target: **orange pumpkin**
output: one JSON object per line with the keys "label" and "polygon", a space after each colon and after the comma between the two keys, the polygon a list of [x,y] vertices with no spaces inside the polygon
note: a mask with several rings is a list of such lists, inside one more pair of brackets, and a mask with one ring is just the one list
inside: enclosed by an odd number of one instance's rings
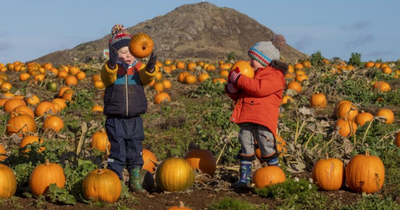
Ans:
{"label": "orange pumpkin", "polygon": [[346,137],[350,137],[354,135],[357,129],[357,125],[354,121],[350,121],[343,119],[338,119],[336,123],[336,129],[338,129],[338,132],[341,136]]}
{"label": "orange pumpkin", "polygon": [[32,117],[32,118],[36,118],[35,117],[33,110],[30,107],[26,106],[20,106],[16,107],[10,114],[10,117],[14,117],[22,114],[26,114]]}
{"label": "orange pumpkin", "polygon": [[13,170],[9,167],[5,165],[1,164],[0,165],[0,190],[0,199],[6,199],[10,198],[15,194],[17,187],[17,181]]}
{"label": "orange pumpkin", "polygon": [[178,191],[183,191],[190,187],[194,184],[194,172],[192,168],[187,161],[181,158],[169,158],[164,160],[163,160],[156,170],[156,180],[157,186],[160,190],[173,192]]}
{"label": "orange pumpkin", "polygon": [[159,93],[163,91],[164,91],[164,87],[165,89],[164,84],[163,82],[155,82],[155,84],[153,86],[154,89]]}
{"label": "orange pumpkin", "polygon": [[36,116],[42,116],[46,114],[51,114],[49,115],[56,114],[57,112],[53,103],[48,101],[44,101],[42,102],[41,102],[36,106],[35,113]]}
{"label": "orange pumpkin", "polygon": [[7,153],[3,146],[3,145],[0,144],[0,161],[2,161],[6,159],[7,157]]}
{"label": "orange pumpkin", "polygon": [[32,173],[29,180],[29,187],[33,195],[37,196],[45,194],[48,191],[50,184],[56,184],[58,188],[63,188],[65,185],[66,180],[65,177],[64,172],[62,167],[55,163],[51,163],[46,159],[44,164],[42,164],[36,167]]}
{"label": "orange pumpkin", "polygon": [[399,147],[400,147],[400,131],[396,134],[394,144]]}
{"label": "orange pumpkin", "polygon": [[16,107],[21,106],[26,106],[26,104],[24,100],[18,99],[9,99],[11,100],[7,100],[4,104],[3,108],[6,113],[9,113],[15,109]]}
{"label": "orange pumpkin", "polygon": [[190,208],[185,206],[183,202],[181,200],[179,203],[179,206],[172,206],[166,210],[193,210]]}
{"label": "orange pumpkin", "polygon": [[91,148],[95,148],[99,150],[100,151],[104,152],[108,147],[108,151],[111,148],[106,131],[103,129],[100,130],[102,131],[98,131],[96,132],[92,135]]}
{"label": "orange pumpkin", "polygon": [[368,194],[373,193],[379,191],[382,187],[384,183],[385,177],[385,170],[383,162],[381,161],[379,157],[372,155],[371,156],[367,150],[365,155],[359,154],[351,158],[346,168],[346,182],[350,189],[354,191],[359,193],[363,192]]}
{"label": "orange pumpkin", "polygon": [[[36,143],[42,145],[43,143],[43,139],[37,136],[31,135],[26,135],[21,141],[19,145],[19,148],[22,153],[26,153],[30,152],[30,149],[27,149],[26,146],[30,144]],[[41,146],[38,151],[40,153],[45,150],[45,147],[43,146]]]}
{"label": "orange pumpkin", "polygon": [[134,35],[133,35],[130,41],[129,46],[129,50],[132,55],[137,58],[143,58],[149,56],[152,52],[154,47],[154,43],[152,39],[148,34],[144,33],[139,33]]}
{"label": "orange pumpkin", "polygon": [[253,183],[254,183],[257,188],[263,188],[272,185],[285,182],[286,180],[285,174],[281,168],[277,166],[265,166],[267,167],[263,167],[256,170],[252,178]]}
{"label": "orange pumpkin", "polygon": [[387,92],[391,90],[391,89],[390,85],[386,82],[382,81],[379,81],[375,83],[373,87],[378,90],[382,92]]}
{"label": "orange pumpkin", "polygon": [[316,108],[325,108],[326,106],[326,98],[324,94],[322,93],[316,93],[311,96],[310,103],[311,107]]}
{"label": "orange pumpkin", "polygon": [[216,168],[216,160],[214,156],[209,150],[203,149],[192,149],[185,154],[184,159],[189,162],[190,166],[194,169],[199,169],[203,172],[208,174],[211,176],[213,176],[215,172]]}
{"label": "orange pumpkin", "polygon": [[386,124],[390,124],[393,123],[395,118],[394,115],[393,111],[389,109],[383,108],[381,108],[381,109],[377,111],[376,116],[385,118],[385,122]]}
{"label": "orange pumpkin", "polygon": [[26,114],[23,114],[16,116],[9,119],[6,126],[6,133],[9,135],[15,134],[19,134],[21,137],[24,133],[29,132],[35,133],[37,130],[37,126],[34,119],[30,116]]}
{"label": "orange pumpkin", "polygon": [[170,80],[165,79],[161,82],[164,84],[164,88],[166,89],[170,89],[172,86],[172,84]]}
{"label": "orange pumpkin", "polygon": [[194,84],[198,81],[197,80],[196,76],[192,75],[190,75],[190,74],[185,77],[185,82],[188,84]]}
{"label": "orange pumpkin", "polygon": [[240,60],[236,62],[232,65],[230,71],[237,69],[235,68],[239,68],[240,71],[242,75],[244,75],[250,78],[253,78],[254,76],[254,71],[252,67],[248,61]]}
{"label": "orange pumpkin", "polygon": [[27,96],[25,99],[25,102],[30,105],[35,105],[41,102],[40,101],[40,100],[38,96],[36,95],[29,95],[31,96]]}
{"label": "orange pumpkin", "polygon": [[312,171],[312,178],[314,182],[318,185],[320,189],[328,191],[335,190],[339,190],[343,185],[345,179],[344,178],[345,173],[344,172],[344,166],[343,162],[336,158],[332,158],[326,157],[326,159],[322,159],[320,160],[313,166]]}
{"label": "orange pumpkin", "polygon": [[361,111],[362,112],[358,114],[355,119],[356,124],[360,125],[358,126],[362,126],[366,123],[373,120],[374,118],[374,117],[371,113],[367,112]]}
{"label": "orange pumpkin", "polygon": [[202,73],[198,75],[197,79],[199,82],[203,82],[211,77],[209,75],[208,73]]}
{"label": "orange pumpkin", "polygon": [[170,102],[171,100],[171,99],[168,93],[164,92],[160,92],[162,93],[158,93],[155,97],[154,103],[157,104],[159,104],[165,101],[166,102]]}
{"label": "orange pumpkin", "polygon": [[118,200],[120,196],[122,189],[121,181],[120,180],[116,173],[108,169],[95,169],[87,174],[82,183],[82,191],[85,198],[89,200],[100,201],[104,201],[112,203]]}
{"label": "orange pumpkin", "polygon": [[338,120],[339,119],[343,119],[351,121],[354,121],[355,118],[358,114],[358,109],[356,105],[352,103],[343,103],[337,108],[336,112]]}
{"label": "orange pumpkin", "polygon": [[142,159],[143,157],[144,164],[142,168],[143,169],[145,169],[151,173],[153,173],[155,170],[155,164],[157,161],[157,159],[154,153],[147,149],[143,149],[143,154]]}
{"label": "orange pumpkin", "polygon": [[302,86],[299,82],[295,81],[290,82],[287,86],[287,89],[291,89],[297,92],[298,93],[300,93],[302,90]]}
{"label": "orange pumpkin", "polygon": [[47,116],[43,123],[43,130],[45,131],[49,129],[51,129],[55,131],[55,132],[59,132],[60,130],[64,128],[64,123],[62,119],[60,117],[52,115],[53,116]]}

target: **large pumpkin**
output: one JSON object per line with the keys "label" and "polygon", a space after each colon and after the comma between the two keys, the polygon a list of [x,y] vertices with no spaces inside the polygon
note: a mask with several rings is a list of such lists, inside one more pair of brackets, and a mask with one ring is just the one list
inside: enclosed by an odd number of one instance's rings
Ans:
{"label": "large pumpkin", "polygon": [[172,192],[177,191],[183,191],[185,190],[194,184],[194,172],[192,168],[187,161],[181,158],[168,158],[163,161],[158,167],[156,173],[156,182],[158,188],[164,191],[168,191]]}
{"label": "large pumpkin", "polygon": [[143,58],[149,56],[152,52],[154,47],[154,43],[152,39],[148,34],[144,33],[139,33],[134,35],[133,35],[130,41],[129,46],[129,50],[132,55],[137,58]]}
{"label": "large pumpkin", "polygon": [[157,161],[157,159],[154,153],[147,149],[143,149],[143,153],[142,156],[144,163],[142,169],[146,169],[148,171],[152,173],[155,171],[154,166],[155,168],[155,164]]}
{"label": "large pumpkin", "polygon": [[346,168],[346,182],[349,188],[354,191],[359,193],[364,192],[368,194],[373,193],[379,191],[382,187],[384,183],[385,177],[385,169],[383,163],[380,158],[376,156],[370,155],[368,150],[365,155],[359,154],[351,158]]}
{"label": "large pumpkin", "polygon": [[110,149],[111,147],[106,131],[103,129],[100,130],[102,131],[98,131],[96,132],[92,135],[91,148],[95,148],[102,152],[106,151],[106,148]]}
{"label": "large pumpkin", "polygon": [[108,169],[95,169],[87,174],[82,183],[82,190],[83,194],[86,199],[91,199],[95,201],[106,201],[112,203],[118,200],[120,196],[122,188],[121,182],[116,173]]}
{"label": "large pumpkin", "polygon": [[17,181],[14,173],[12,170],[12,169],[5,165],[1,164],[0,165],[0,199],[6,199],[10,198],[15,194],[17,186]]}
{"label": "large pumpkin", "polygon": [[216,168],[216,160],[214,156],[209,150],[203,149],[191,149],[185,154],[184,158],[190,165],[193,169],[199,169],[203,172],[208,174],[211,176],[213,176],[215,172]]}
{"label": "large pumpkin", "polygon": [[55,163],[51,163],[46,159],[44,164],[39,165],[35,168],[30,177],[29,183],[29,187],[33,195],[37,196],[45,194],[48,191],[50,184],[56,184],[58,188],[63,188],[65,185],[66,180],[65,177],[64,172],[62,167]]}
{"label": "large pumpkin", "polygon": [[6,127],[6,133],[9,135],[15,134],[19,134],[21,137],[24,133],[29,132],[35,133],[37,130],[37,126],[34,119],[30,116],[26,114],[22,114],[11,118],[8,121]]}
{"label": "large pumpkin", "polygon": [[313,166],[312,171],[312,178],[314,182],[318,185],[320,189],[328,191],[335,190],[339,190],[342,186],[344,182],[344,167],[343,162],[336,158],[331,158],[327,157],[326,159],[322,159],[320,160]]}
{"label": "large pumpkin", "polygon": [[255,73],[252,67],[248,61],[240,60],[238,61],[232,65],[231,70],[231,71],[236,69],[238,67],[242,75],[244,75],[250,78],[253,78]]}
{"label": "large pumpkin", "polygon": [[257,169],[252,178],[253,183],[254,183],[257,188],[263,188],[272,185],[285,182],[286,180],[285,174],[281,168],[277,166],[268,166]]}

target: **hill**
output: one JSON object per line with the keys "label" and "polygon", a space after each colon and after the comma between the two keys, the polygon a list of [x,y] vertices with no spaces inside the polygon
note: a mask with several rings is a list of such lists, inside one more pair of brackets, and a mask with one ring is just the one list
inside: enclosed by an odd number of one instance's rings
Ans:
{"label": "hill", "polygon": [[[274,33],[273,31],[250,17],[233,9],[224,7],[218,7],[213,4],[205,2],[183,5],[168,13],[140,23],[132,27],[125,26],[131,34],[142,32],[149,34],[154,40],[156,44],[155,52],[158,54],[160,60],[171,59],[210,59],[215,60],[224,59],[231,52],[235,52],[237,59],[247,59],[247,51],[251,46],[260,41],[268,41]],[[77,61],[85,61],[86,56],[102,56],[104,50],[107,46],[111,35],[109,34],[100,39],[84,43],[77,46],[72,49],[57,51],[43,56],[32,61],[39,62],[50,62],[56,65]],[[307,56],[289,45],[287,45],[282,53],[283,58],[287,60],[297,60]]]}

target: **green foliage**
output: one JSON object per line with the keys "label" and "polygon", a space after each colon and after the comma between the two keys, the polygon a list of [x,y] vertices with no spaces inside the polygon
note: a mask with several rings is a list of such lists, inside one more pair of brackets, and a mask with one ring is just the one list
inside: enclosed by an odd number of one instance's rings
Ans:
{"label": "green foliage", "polygon": [[77,202],[74,196],[68,193],[70,192],[65,188],[60,188],[55,184],[50,184],[49,189],[49,190],[46,195],[47,196],[48,196],[51,201],[51,202],[56,203],[56,202],[64,204],[68,204],[75,205]]}
{"label": "green foliage", "polygon": [[373,194],[364,196],[363,197],[360,201],[354,204],[346,205],[340,207],[340,209],[345,210],[349,210],[370,209],[400,209],[400,204],[389,197],[384,197],[378,194]]}
{"label": "green foliage", "polygon": [[235,61],[236,60],[236,56],[235,51],[234,53],[233,51],[229,53],[227,57],[228,61]]}
{"label": "green foliage", "polygon": [[214,84],[213,84],[211,79],[207,79],[209,80],[204,81],[197,89],[189,94],[189,97],[195,98],[196,97],[204,96],[213,97],[217,97],[222,95],[225,94],[224,89],[225,85],[220,83]]}
{"label": "green foliage", "polygon": [[361,56],[361,54],[359,53],[353,53],[355,52],[351,53],[351,56],[348,62],[348,64],[359,67],[362,65]]}
{"label": "green foliage", "polygon": [[208,207],[209,210],[228,210],[226,209],[233,210],[257,210],[268,209],[266,205],[257,206],[253,204],[233,198],[227,197],[220,201],[215,203],[213,203],[209,206]]}
{"label": "green foliage", "polygon": [[322,55],[320,51],[316,51],[318,52],[311,54],[311,57],[310,62],[312,66],[318,66],[322,64],[323,64],[322,60],[325,59]]}
{"label": "green foliage", "polygon": [[76,159],[76,155],[71,155],[66,162],[66,163],[63,169],[64,169],[64,173],[66,177],[66,184],[65,189],[72,194],[76,198],[80,198],[81,196],[80,195],[82,191],[82,184],[83,180],[90,171],[95,170],[98,166],[94,164],[92,160],[90,160]]}

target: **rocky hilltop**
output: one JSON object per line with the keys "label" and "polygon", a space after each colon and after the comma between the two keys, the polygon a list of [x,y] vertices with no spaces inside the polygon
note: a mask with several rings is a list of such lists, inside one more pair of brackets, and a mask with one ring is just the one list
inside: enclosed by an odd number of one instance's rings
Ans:
{"label": "rocky hilltop", "polygon": [[[168,13],[140,23],[132,27],[125,26],[131,34],[142,32],[149,34],[152,37],[156,44],[155,52],[158,54],[159,60],[172,59],[194,59],[215,60],[224,59],[231,52],[235,52],[237,59],[247,59],[247,51],[251,46],[260,41],[268,41],[274,33],[272,30],[262,25],[252,18],[233,9],[224,7],[219,7],[213,4],[205,2],[183,5]],[[111,35],[107,34],[101,39],[80,44],[72,49],[58,51],[45,55],[33,61],[40,62],[51,62],[56,65],[81,61],[85,61],[86,56],[102,56],[104,48],[106,48]],[[297,60],[307,56],[289,45],[287,45],[281,54],[285,60]]]}

